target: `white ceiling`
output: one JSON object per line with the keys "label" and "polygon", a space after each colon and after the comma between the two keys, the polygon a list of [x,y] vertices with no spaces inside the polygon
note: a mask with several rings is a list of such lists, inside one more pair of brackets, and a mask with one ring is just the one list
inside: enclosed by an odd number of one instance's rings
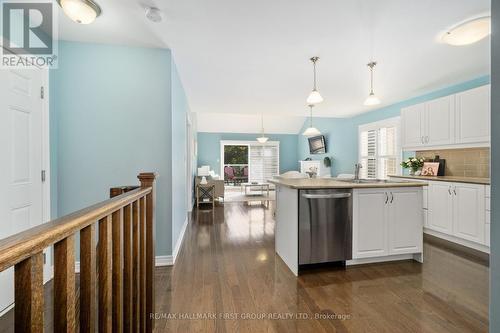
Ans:
{"label": "white ceiling", "polygon": [[[390,0],[252,0],[184,0],[180,1],[98,0],[104,14],[89,26],[78,25],[60,15],[60,39],[105,43],[171,48],[193,113],[224,113],[253,115],[254,123],[260,113],[282,117],[305,116],[308,112],[304,102],[312,86],[312,68],[308,59],[315,54],[321,58],[318,64],[318,88],[326,101],[315,108],[315,115],[331,117],[346,117],[373,110],[362,105],[369,88],[369,78],[366,63],[372,59],[378,61],[375,73],[375,92],[386,105],[489,73],[490,63],[489,38],[470,46],[454,47],[436,42],[437,35],[443,30],[465,19],[490,12],[490,0],[426,0],[412,1]],[[148,22],[144,15],[145,4],[156,5],[164,12],[164,21],[159,24]],[[299,131],[291,128],[293,121],[283,121],[281,132]],[[234,131],[230,122],[220,122],[221,131]]]}

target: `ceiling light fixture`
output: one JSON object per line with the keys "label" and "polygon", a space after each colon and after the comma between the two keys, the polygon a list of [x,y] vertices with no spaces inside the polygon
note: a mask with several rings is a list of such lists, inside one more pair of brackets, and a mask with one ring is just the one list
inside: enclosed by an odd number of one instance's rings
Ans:
{"label": "ceiling light fixture", "polygon": [[92,0],[57,0],[60,6],[68,17],[75,22],[81,24],[89,24],[93,22],[102,12],[100,6]]}
{"label": "ceiling light fixture", "polygon": [[471,19],[461,23],[445,32],[441,37],[441,40],[445,43],[450,45],[457,46],[469,45],[478,42],[486,37],[491,34],[491,16],[485,16],[477,18]]}
{"label": "ceiling light fixture", "polygon": [[321,135],[321,133],[317,128],[313,127],[313,123],[312,122],[313,118],[312,113],[312,108],[315,106],[311,104],[310,106],[309,104],[310,112],[310,126],[301,134],[304,136],[311,137]]}
{"label": "ceiling light fixture", "polygon": [[380,104],[381,102],[379,98],[375,96],[373,89],[373,72],[375,65],[376,67],[377,62],[373,61],[372,61],[366,65],[370,68],[370,92],[364,103],[365,106],[371,106]]}
{"label": "ceiling light fixture", "polygon": [[146,9],[146,16],[149,20],[153,22],[158,23],[162,21],[162,14],[160,10],[158,8],[154,7],[149,7],[147,8]]}
{"label": "ceiling light fixture", "polygon": [[313,64],[313,89],[309,96],[308,95],[307,101],[308,105],[314,105],[322,102],[323,98],[317,90],[316,77],[316,63],[319,59],[320,58],[316,56],[311,58],[310,59]]}
{"label": "ceiling light fixture", "polygon": [[257,141],[262,144],[267,142],[269,138],[265,136],[264,130],[263,115],[262,113],[261,116],[261,136],[257,138]]}

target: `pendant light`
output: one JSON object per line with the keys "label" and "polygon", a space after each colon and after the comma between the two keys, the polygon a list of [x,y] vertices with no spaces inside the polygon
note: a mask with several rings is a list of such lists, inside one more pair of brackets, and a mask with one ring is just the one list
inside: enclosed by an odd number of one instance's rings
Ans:
{"label": "pendant light", "polygon": [[367,65],[370,69],[370,93],[368,97],[366,99],[364,103],[365,106],[371,106],[380,104],[381,102],[379,98],[375,96],[373,89],[373,72],[375,65],[376,67],[377,62],[373,61],[367,64]]}
{"label": "pendant light", "polygon": [[91,0],[57,0],[64,12],[70,19],[77,23],[82,24],[89,24],[93,22],[101,13],[101,9],[98,4]]}
{"label": "pendant light", "polygon": [[313,119],[312,112],[312,108],[315,106],[311,104],[310,106],[309,104],[310,112],[310,126],[301,134],[308,137],[311,137],[321,135],[321,133],[317,128],[313,127],[312,121]]}
{"label": "pendant light", "polygon": [[267,142],[269,138],[265,136],[264,129],[263,118],[263,114],[261,114],[261,136],[257,138],[257,141],[262,144],[266,143]]}
{"label": "pendant light", "polygon": [[312,57],[310,59],[313,64],[313,89],[307,99],[307,104],[309,105],[313,105],[321,103],[323,100],[323,98],[317,90],[316,79],[316,63],[319,59],[319,57]]}

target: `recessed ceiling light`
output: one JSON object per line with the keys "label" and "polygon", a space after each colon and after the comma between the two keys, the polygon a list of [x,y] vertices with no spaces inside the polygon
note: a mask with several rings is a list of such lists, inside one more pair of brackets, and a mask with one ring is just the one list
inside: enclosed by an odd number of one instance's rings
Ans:
{"label": "recessed ceiling light", "polygon": [[146,8],[146,17],[151,21],[157,23],[162,21],[162,15],[161,11],[158,8],[154,7],[150,7]]}
{"label": "recessed ceiling light", "polygon": [[442,35],[441,40],[445,43],[455,46],[460,46],[472,44],[478,42],[486,37],[491,34],[491,16],[485,16],[483,17],[476,18],[463,22],[458,25],[447,31]]}
{"label": "recessed ceiling light", "polygon": [[93,22],[101,13],[101,9],[98,4],[91,0],[57,0],[64,12],[70,19],[77,23],[84,24],[89,24]]}

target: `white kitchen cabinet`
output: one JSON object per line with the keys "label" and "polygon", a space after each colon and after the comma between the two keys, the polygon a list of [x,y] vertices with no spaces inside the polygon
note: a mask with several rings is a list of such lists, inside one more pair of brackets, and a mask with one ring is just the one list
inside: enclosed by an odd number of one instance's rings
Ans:
{"label": "white kitchen cabinet", "polygon": [[389,221],[388,229],[389,235],[389,254],[396,254],[417,253],[422,252],[423,236],[423,220],[422,199],[422,191],[419,189],[411,188],[409,189],[394,189],[389,192],[390,198],[388,203]]}
{"label": "white kitchen cabinet", "polygon": [[363,258],[383,256],[387,255],[388,250],[387,243],[387,225],[388,219],[386,205],[388,197],[385,191],[377,190],[355,190],[353,197],[353,258]]}
{"label": "white kitchen cabinet", "polygon": [[490,101],[490,84],[456,94],[443,97],[401,109],[402,139],[402,148],[408,150],[427,148],[437,148],[470,147],[476,145],[484,146],[490,143],[490,118],[491,114]]}
{"label": "white kitchen cabinet", "polygon": [[433,182],[429,183],[428,194],[428,217],[427,226],[429,229],[452,235],[453,229],[453,209],[452,184],[447,182]]}
{"label": "white kitchen cabinet", "polygon": [[433,100],[426,103],[424,130],[424,144],[432,146],[453,144],[455,140],[455,96],[451,95]]}
{"label": "white kitchen cabinet", "polygon": [[424,145],[424,140],[425,132],[424,128],[425,118],[425,104],[422,103],[405,108],[401,109],[401,121],[402,133],[403,147],[420,147]]}
{"label": "white kitchen cabinet", "polygon": [[406,188],[360,189],[353,192],[353,259],[369,258],[393,255],[422,253],[423,222],[422,201],[422,189],[418,187]]}
{"label": "white kitchen cabinet", "polygon": [[490,102],[490,85],[486,85],[463,92],[456,95],[456,143],[461,144],[465,143],[488,142],[490,141],[490,119],[491,115]]}
{"label": "white kitchen cabinet", "polygon": [[453,197],[454,205],[453,231],[454,236],[458,237],[478,243],[484,243],[485,237],[485,192],[484,185],[469,184],[461,183],[455,183],[452,190],[454,198]]}

